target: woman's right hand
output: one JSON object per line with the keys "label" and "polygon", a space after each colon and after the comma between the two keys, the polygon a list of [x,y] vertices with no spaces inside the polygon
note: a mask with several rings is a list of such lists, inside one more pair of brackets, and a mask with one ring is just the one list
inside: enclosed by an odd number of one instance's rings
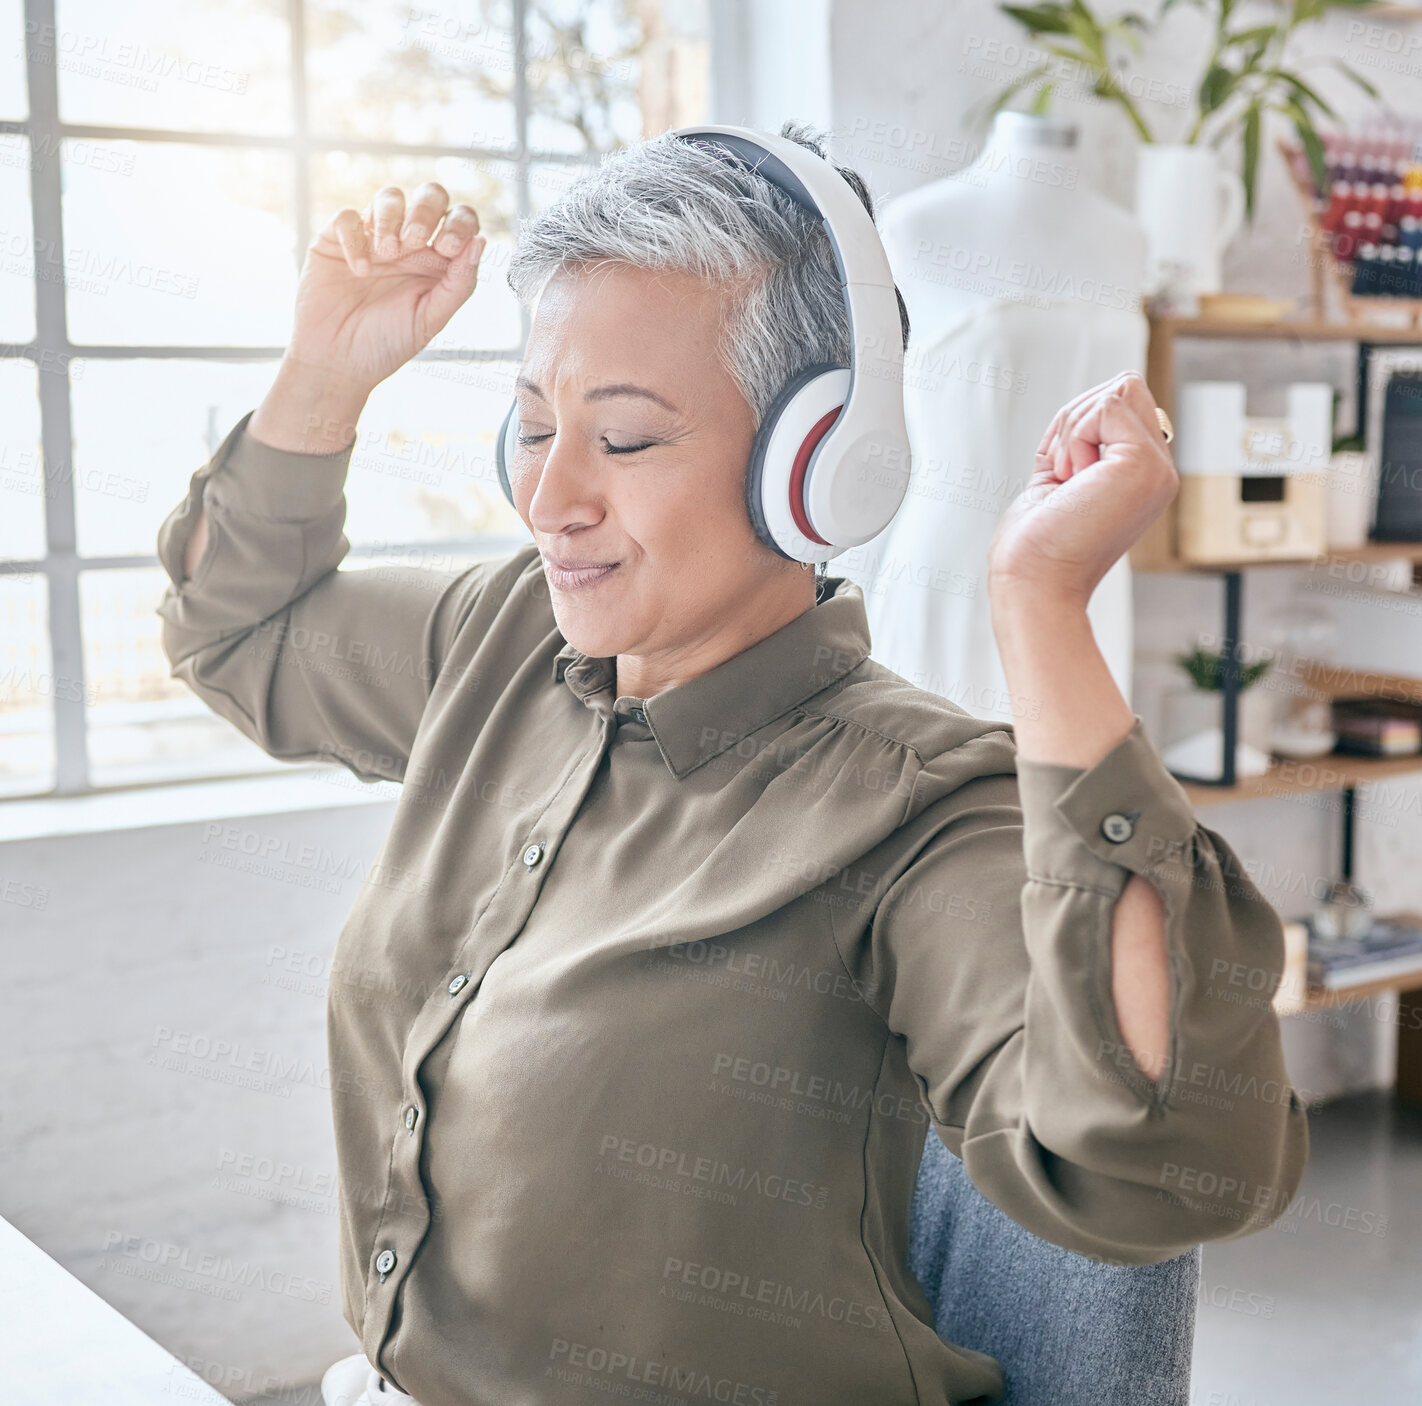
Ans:
{"label": "woman's right hand", "polygon": [[362,213],[349,206],[337,212],[311,243],[299,280],[293,328],[285,358],[311,377],[339,387],[353,399],[364,400],[371,390],[426,346],[474,291],[484,243],[476,211],[468,204],[449,205],[449,195],[441,184],[427,180],[413,191],[408,201],[400,186],[382,186]]}

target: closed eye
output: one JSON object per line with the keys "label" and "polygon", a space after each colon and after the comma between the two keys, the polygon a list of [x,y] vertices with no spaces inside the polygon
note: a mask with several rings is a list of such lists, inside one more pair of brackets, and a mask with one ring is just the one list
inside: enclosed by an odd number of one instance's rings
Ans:
{"label": "closed eye", "polygon": [[[658,442],[650,441],[645,443],[625,446],[615,446],[604,440],[605,452],[609,454],[627,454],[639,452],[654,446]],[[522,445],[534,445],[553,437],[551,434],[531,436],[520,433],[516,435],[516,442]]]}

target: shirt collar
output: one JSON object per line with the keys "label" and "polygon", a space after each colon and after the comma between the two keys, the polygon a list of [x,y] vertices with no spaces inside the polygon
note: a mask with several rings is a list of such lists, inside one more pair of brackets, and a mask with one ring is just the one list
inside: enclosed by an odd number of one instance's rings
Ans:
{"label": "shirt collar", "polygon": [[[645,700],[646,722],[672,775],[679,779],[856,668],[870,653],[870,635],[862,590],[846,577],[827,576],[824,600],[768,636],[697,677]],[[614,683],[615,669],[612,658],[589,657],[566,642],[554,658],[553,679],[564,681],[584,703]]]}

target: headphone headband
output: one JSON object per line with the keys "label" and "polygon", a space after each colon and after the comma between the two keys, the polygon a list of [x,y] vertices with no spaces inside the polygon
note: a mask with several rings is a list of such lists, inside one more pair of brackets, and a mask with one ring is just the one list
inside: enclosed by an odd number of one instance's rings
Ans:
{"label": "headphone headband", "polygon": [[819,218],[831,246],[846,303],[850,336],[850,386],[839,416],[811,454],[804,475],[807,513],[820,535],[839,552],[870,539],[886,526],[908,491],[909,449],[903,402],[903,335],[896,289],[887,254],[874,221],[852,187],[828,160],[789,138],[742,127],[705,124],[674,129],[673,135],[708,146],[723,145]]}

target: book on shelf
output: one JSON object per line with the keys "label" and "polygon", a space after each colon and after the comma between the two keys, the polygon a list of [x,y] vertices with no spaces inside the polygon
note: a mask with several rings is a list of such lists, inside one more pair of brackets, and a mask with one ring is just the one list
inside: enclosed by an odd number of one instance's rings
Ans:
{"label": "book on shelf", "polygon": [[1385,979],[1415,970],[1422,976],[1422,915],[1403,914],[1386,917],[1375,917],[1370,931],[1361,937],[1349,939],[1329,939],[1318,936],[1310,917],[1302,920],[1307,932],[1308,984],[1329,989],[1341,989]]}
{"label": "book on shelf", "polygon": [[1370,698],[1337,698],[1332,702],[1332,721],[1338,737],[1336,751],[1382,757],[1411,755],[1422,751],[1422,705],[1394,700]]}

